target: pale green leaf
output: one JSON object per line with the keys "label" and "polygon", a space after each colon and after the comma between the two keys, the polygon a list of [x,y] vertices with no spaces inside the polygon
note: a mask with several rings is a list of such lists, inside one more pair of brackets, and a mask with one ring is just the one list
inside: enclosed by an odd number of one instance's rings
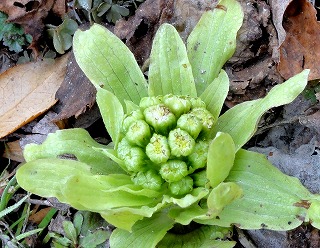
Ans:
{"label": "pale green leaf", "polygon": [[318,195],[314,195],[310,201],[306,202],[305,201],[306,205],[307,208],[309,204],[310,205],[308,209],[308,214],[311,225],[318,229],[320,228],[320,196]]}
{"label": "pale green leaf", "polygon": [[155,36],[150,56],[149,79],[149,95],[152,96],[171,94],[180,95],[189,95],[193,97],[197,96],[194,80],[192,73],[192,69],[188,59],[185,46],[176,29],[171,24],[162,24],[160,27]]}
{"label": "pale green leaf", "polygon": [[174,219],[176,223],[179,223],[183,225],[189,225],[193,220],[202,219],[209,219],[212,217],[209,215],[207,215],[209,209],[202,207],[199,206],[199,202],[197,202],[190,206],[185,208],[175,207],[170,208],[170,211],[168,212],[168,216]]}
{"label": "pale green leaf", "polygon": [[101,244],[107,240],[110,236],[110,234],[108,231],[102,230],[97,230],[96,232],[90,233],[81,239],[80,240],[80,246],[84,248],[95,248],[100,244]]}
{"label": "pale green leaf", "polygon": [[76,31],[73,42],[73,47],[76,60],[80,67],[96,88],[103,88],[111,92],[116,95],[124,107],[124,99],[130,100],[138,105],[141,98],[147,96],[147,90],[146,81],[132,53],[120,39],[118,38],[106,28],[95,23],[88,31]]}
{"label": "pale green leaf", "polygon": [[218,248],[231,248],[235,246],[236,242],[232,241],[228,241],[216,240],[217,238],[222,239],[232,231],[228,228],[213,226],[201,226],[190,232],[185,234],[176,234],[169,232],[165,236],[159,243],[156,248],[213,248],[211,247]]}
{"label": "pale green leaf", "polygon": [[121,248],[142,247],[146,247],[150,248],[155,247],[158,242],[164,237],[168,230],[169,230],[173,227],[174,221],[167,217],[166,213],[156,213],[150,218],[145,218],[137,222],[133,227],[132,232],[126,231],[118,228],[114,230],[110,238],[110,246],[113,248]]}
{"label": "pale green leaf", "polygon": [[208,194],[207,205],[209,210],[209,214],[210,214],[212,218],[216,217],[223,209],[226,205],[230,204],[233,201],[238,198],[242,195],[242,190],[236,183],[230,182],[222,182],[210,192],[209,196]]}
{"label": "pale green leaf", "polygon": [[164,195],[163,198],[163,202],[176,204],[177,205],[182,208],[184,208],[188,207],[196,202],[197,202],[204,197],[209,193],[209,191],[208,189],[199,187],[200,188],[194,188],[193,191],[181,198],[176,198],[168,195]]}
{"label": "pale green leaf", "polygon": [[101,148],[93,148],[99,151],[104,154],[116,163],[118,164],[118,166],[122,168],[125,172],[129,173],[129,172],[126,167],[124,161],[118,158],[118,156],[117,151],[113,149]]}
{"label": "pale green leaf", "polygon": [[53,158],[43,159],[33,160],[25,164],[18,169],[16,175],[17,180],[20,186],[27,191],[45,197],[57,197],[61,202],[66,202],[66,199],[62,196],[60,188],[65,186],[64,185],[69,178],[70,177],[78,174],[85,175],[91,175],[91,169],[89,165],[77,161],[71,160],[67,160]]}
{"label": "pale green leaf", "polygon": [[62,223],[63,229],[67,238],[71,240],[74,243],[72,244],[76,244],[77,243],[77,239],[78,237],[77,232],[72,222],[70,221],[63,221]]}
{"label": "pale green leaf", "polygon": [[119,209],[112,209],[107,211],[101,212],[100,213],[103,218],[109,223],[113,225],[118,228],[120,228],[127,231],[131,231],[133,225],[138,221],[144,218],[144,213],[142,214],[135,214],[131,212],[132,208],[123,208]]}
{"label": "pale green leaf", "polygon": [[99,107],[102,118],[106,128],[114,143],[115,147],[116,147],[120,137],[120,133],[124,114],[123,108],[120,102],[116,96],[109,91],[106,90],[102,88],[98,88],[96,96],[97,103]]}
{"label": "pale green leaf", "polygon": [[224,132],[230,134],[235,144],[237,150],[241,148],[252,136],[256,131],[258,122],[262,115],[271,108],[280,106],[292,102],[303,90],[307,84],[309,70],[305,70],[283,83],[278,85],[271,89],[267,96],[262,99],[244,102],[230,109],[219,118],[211,133],[211,137],[214,137],[217,132]]}
{"label": "pale green leaf", "polygon": [[209,181],[211,187],[213,188],[220,184],[228,176],[231,169],[233,165],[235,156],[235,146],[233,141],[230,135],[226,133],[219,132],[210,144],[209,147],[207,161],[207,177]]}
{"label": "pale green leaf", "polygon": [[76,230],[77,236],[80,234],[82,226],[84,219],[83,215],[78,211],[74,216],[73,223]]}
{"label": "pale green leaf", "polygon": [[229,88],[229,80],[228,76],[224,70],[221,70],[217,78],[215,78],[211,84],[207,87],[200,97],[206,104],[207,109],[210,111],[214,118],[214,120],[217,120],[219,116],[226,97],[227,97],[228,92]]}
{"label": "pale green leaf", "polygon": [[243,13],[239,2],[235,0],[221,0],[218,7],[211,11],[206,11],[202,16],[199,22],[189,36],[187,42],[188,55],[192,68],[198,94],[200,95],[206,88],[218,75],[222,67],[225,63],[234,53],[236,46],[236,38],[237,32],[242,25],[243,17]]}
{"label": "pale green leaf", "polygon": [[234,165],[228,177],[225,181],[229,182],[233,182],[239,185],[243,191],[243,196],[227,205],[219,215],[219,219],[203,220],[196,221],[205,224],[209,224],[223,226],[229,226],[234,224],[243,229],[258,229],[265,228],[273,230],[289,230],[295,228],[305,221],[308,221],[307,209],[303,207],[305,201],[308,201],[312,196],[304,186],[300,182],[297,178],[291,177],[284,174],[276,168],[261,154],[244,150],[239,150],[236,156]]}
{"label": "pale green leaf", "polygon": [[107,148],[107,146],[102,145],[96,142],[90,135],[86,130],[78,128],[71,129],[59,130],[54,133],[49,134],[46,140],[40,145],[34,144],[30,144],[25,147],[24,154],[25,159],[27,162],[43,158],[55,158],[62,155],[67,154],[71,154],[75,156],[79,161],[87,164],[91,166],[92,173],[108,174],[113,173],[125,173],[119,166],[108,157],[98,150],[94,148]]}
{"label": "pale green leaf", "polygon": [[70,177],[61,188],[61,192],[68,201],[69,204],[81,210],[87,210],[95,212],[105,211],[109,209],[121,207],[137,207],[152,204],[156,204],[160,201],[161,192],[158,192],[147,189],[143,189],[141,186],[133,185],[129,176],[119,174],[115,174],[106,176],[102,175],[101,176],[79,175],[80,174]]}

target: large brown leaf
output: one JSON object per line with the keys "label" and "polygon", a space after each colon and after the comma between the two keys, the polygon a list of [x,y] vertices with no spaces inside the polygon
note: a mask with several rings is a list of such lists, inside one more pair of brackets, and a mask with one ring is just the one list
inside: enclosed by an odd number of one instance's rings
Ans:
{"label": "large brown leaf", "polygon": [[293,0],[285,10],[283,26],[287,33],[285,40],[280,47],[280,62],[278,66],[278,69],[281,75],[286,79],[300,72],[304,69],[311,69],[309,76],[309,80],[320,79],[320,25],[316,17],[316,9],[306,0]]}
{"label": "large brown leaf", "polygon": [[63,82],[60,87],[56,94],[56,98],[59,98],[59,103],[55,107],[58,114],[53,120],[56,121],[66,119],[74,115],[76,118],[94,105],[95,101],[96,91],[95,87],[93,85],[85,75],[76,62],[73,52],[72,52],[69,60],[66,75]]}
{"label": "large brown leaf", "polygon": [[53,61],[49,60],[40,61],[16,66],[0,75],[0,138],[5,136],[32,120],[44,112],[56,103],[55,94],[64,79],[68,58],[68,54],[62,57]]}

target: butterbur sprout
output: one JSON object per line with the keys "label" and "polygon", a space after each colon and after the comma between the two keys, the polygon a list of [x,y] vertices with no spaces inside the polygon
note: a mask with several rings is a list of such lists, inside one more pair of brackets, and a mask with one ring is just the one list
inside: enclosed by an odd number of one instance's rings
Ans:
{"label": "butterbur sprout", "polygon": [[175,115],[171,112],[169,108],[162,104],[156,104],[158,105],[153,105],[149,107],[148,107],[144,110],[144,114],[146,122],[158,133],[160,134],[167,135],[170,130],[176,125],[176,119]]}
{"label": "butterbur sprout", "polygon": [[139,120],[135,121],[130,125],[126,134],[126,136],[127,140],[133,144],[143,147],[148,143],[151,137],[151,133],[150,128],[147,123],[143,120]]}
{"label": "butterbur sprout", "polygon": [[174,182],[182,180],[188,173],[187,165],[184,161],[178,160],[169,160],[169,161],[161,165],[160,171],[160,174],[165,181],[170,182]]}
{"label": "butterbur sprout", "polygon": [[194,150],[195,142],[194,140],[189,133],[179,128],[170,131],[168,138],[168,142],[171,150],[172,155],[177,157],[186,156],[190,155],[193,151]]}
{"label": "butterbur sprout", "polygon": [[[110,238],[110,248],[147,247],[187,247],[233,247],[236,243],[227,239],[234,223],[245,229],[261,229],[266,227],[273,230],[290,230],[309,220],[315,228],[320,228],[319,210],[320,206],[319,196],[311,194],[297,179],[285,175],[277,169],[261,154],[242,149],[243,145],[253,136],[260,118],[267,110],[292,102],[303,90],[307,83],[309,70],[305,70],[283,83],[277,85],[270,90],[265,98],[239,104],[221,114],[221,109],[228,94],[229,84],[228,74],[221,68],[235,51],[237,33],[242,24],[243,14],[240,4],[235,0],[219,0],[219,7],[204,12],[198,23],[190,34],[185,45],[174,27],[169,24],[161,25],[153,40],[147,81],[130,50],[113,34],[105,27],[95,24],[88,30],[75,32],[73,47],[76,61],[97,90],[97,102],[106,128],[112,140],[108,145],[98,144],[85,129],[72,129],[60,130],[52,134],[40,145],[30,144],[25,147],[24,154],[26,163],[17,170],[16,177],[20,187],[43,197],[53,197],[78,209],[97,212],[109,223],[116,227]],[[62,154],[73,154],[78,160],[58,159]],[[177,225],[187,227],[188,233],[175,233]],[[302,207],[300,202],[310,202],[310,209]]]}
{"label": "butterbur sprout", "polygon": [[150,159],[153,162],[157,164],[160,164],[166,162],[170,157],[170,148],[166,137],[159,134],[154,133],[152,137],[146,147],[146,154]]}
{"label": "butterbur sprout", "polygon": [[175,195],[184,195],[192,191],[193,187],[193,181],[191,177],[187,176],[178,181],[170,183],[169,186],[170,192]]}

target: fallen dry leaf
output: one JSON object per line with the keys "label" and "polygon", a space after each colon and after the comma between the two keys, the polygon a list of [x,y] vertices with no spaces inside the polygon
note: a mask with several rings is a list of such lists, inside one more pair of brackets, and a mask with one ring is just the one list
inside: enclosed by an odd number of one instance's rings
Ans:
{"label": "fallen dry leaf", "polygon": [[217,4],[217,0],[212,1],[202,0],[195,1],[185,0],[147,0],[139,6],[134,16],[129,17],[128,20],[122,19],[117,22],[114,29],[114,33],[121,39],[126,39],[126,45],[131,49],[140,65],[142,65],[148,58],[150,53],[153,37],[159,26],[164,22],[173,24],[179,32],[183,40],[185,40],[200,18],[201,14],[208,8],[213,7]]}
{"label": "fallen dry leaf", "polygon": [[116,24],[114,29],[114,33],[121,39],[126,39],[126,44],[131,50],[134,54],[136,59],[141,66],[149,56],[151,48],[152,42],[153,37],[159,25],[159,20],[162,12],[166,7],[169,3],[165,3],[168,1],[162,0],[147,0],[140,5],[136,12],[134,16],[129,17],[127,21],[124,19],[119,20]]}
{"label": "fallen dry leaf", "polygon": [[69,56],[65,55],[58,59],[54,60],[47,60],[18,65],[8,70],[0,75],[0,100],[1,104],[0,113],[0,138],[5,136],[32,120],[44,112],[56,103],[55,94],[62,82],[65,75],[67,62]]}
{"label": "fallen dry leaf", "polygon": [[92,107],[95,102],[96,89],[85,75],[76,62],[73,53],[72,53],[69,60],[66,75],[64,80],[56,94],[56,98],[58,98],[59,102],[55,109],[58,114],[53,120],[56,121],[66,119],[72,116],[78,117],[81,114]]}
{"label": "fallen dry leaf", "polygon": [[23,162],[26,160],[24,160],[22,148],[21,148],[19,140],[17,140],[15,141],[6,143],[6,147],[5,151],[2,156],[5,158],[19,162]]}
{"label": "fallen dry leaf", "polygon": [[283,20],[283,16],[287,7],[292,0],[270,0],[270,4],[272,13],[272,17],[273,23],[277,31],[278,38],[279,42],[279,47],[285,39],[286,35],[286,31],[284,29],[282,25]]}
{"label": "fallen dry leaf", "polygon": [[320,24],[317,20],[316,15],[316,11],[312,4],[305,0],[293,0],[289,5],[285,12],[283,26],[287,33],[285,40],[280,47],[280,61],[278,67],[280,74],[286,79],[300,72],[304,69],[311,69],[309,76],[309,80],[320,79]]}
{"label": "fallen dry leaf", "polygon": [[37,56],[38,48],[38,42],[40,38],[45,27],[44,21],[48,16],[49,12],[51,12],[56,16],[62,18],[67,11],[66,6],[66,0],[36,0],[38,1],[30,0],[17,0],[13,1],[9,0],[0,0],[0,11],[5,12],[8,16],[8,21],[16,23],[21,25],[24,29],[25,33],[30,34],[33,38],[32,42],[29,47],[31,50],[32,48]]}
{"label": "fallen dry leaf", "polygon": [[47,214],[52,208],[53,207],[48,207],[41,209],[38,211],[38,206],[35,206],[33,210],[31,215],[29,216],[28,220],[32,222],[33,223],[38,224],[44,219]]}

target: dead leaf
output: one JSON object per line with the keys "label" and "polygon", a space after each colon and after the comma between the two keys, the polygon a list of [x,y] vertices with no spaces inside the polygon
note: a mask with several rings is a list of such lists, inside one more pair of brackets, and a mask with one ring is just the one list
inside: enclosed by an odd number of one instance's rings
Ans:
{"label": "dead leaf", "polygon": [[55,97],[59,99],[59,102],[56,107],[58,114],[53,120],[56,121],[69,118],[69,117],[73,116],[77,117],[88,109],[92,107],[95,102],[96,89],[82,71],[76,62],[73,53],[72,53],[69,60],[66,75],[64,80],[61,86],[57,92]]}
{"label": "dead leaf", "polygon": [[272,23],[270,6],[265,1],[247,0],[239,0],[244,12],[244,21],[238,33],[236,50],[233,56],[224,67],[230,79],[230,89],[228,97],[225,103],[228,107],[232,107],[235,105],[244,101],[256,99],[264,96],[270,87],[278,83],[281,83],[283,79],[277,70],[275,61],[273,56],[274,50],[278,50],[278,41],[276,31]]}
{"label": "dead leaf", "polygon": [[56,103],[55,94],[62,82],[65,75],[67,62],[69,56],[65,55],[58,59],[54,60],[47,60],[18,65],[8,70],[0,75],[0,100],[1,104],[0,113],[0,138],[6,136],[32,120],[44,112]]}
{"label": "dead leaf", "polygon": [[32,42],[29,47],[31,50],[32,48],[35,53],[36,56],[38,52],[38,42],[43,32],[45,25],[44,20],[48,15],[50,11],[55,15],[61,18],[63,17],[67,10],[66,7],[66,0],[17,0],[13,1],[7,0],[0,0],[0,11],[5,12],[9,16],[7,21],[12,22],[22,25],[24,29],[25,33],[30,34],[33,38]]}
{"label": "dead leaf", "polygon": [[37,206],[35,207],[36,209],[33,209],[33,212],[28,219],[30,221],[36,224],[38,224],[44,219],[47,214],[52,208],[53,207],[47,207],[42,209],[38,211],[37,210]]}
{"label": "dead leaf", "polygon": [[114,33],[121,39],[126,40],[126,44],[131,50],[134,54],[139,64],[143,64],[145,60],[149,57],[150,52],[152,43],[152,39],[156,31],[159,24],[159,19],[163,10],[168,3],[164,0],[147,0],[140,5],[136,12],[134,16],[129,17],[127,21],[123,19],[119,20],[116,24],[114,29]]}
{"label": "dead leaf", "polygon": [[273,23],[277,31],[279,43],[279,47],[282,44],[285,39],[286,35],[286,31],[284,29],[282,25],[283,19],[284,14],[287,7],[292,0],[270,0],[270,4],[272,13],[272,17]]}
{"label": "dead leaf", "polygon": [[177,29],[184,40],[187,37],[198,21],[201,15],[205,10],[207,8],[215,6],[217,1],[213,1],[201,0],[197,1],[183,0],[177,0],[175,1],[171,0],[167,1],[163,0],[147,0],[139,6],[134,16],[129,17],[128,20],[122,19],[117,22],[115,27],[114,32],[121,40],[126,39],[126,44],[134,54],[139,64],[142,65],[149,56],[153,37],[159,26],[164,22],[173,24]]}
{"label": "dead leaf", "polygon": [[316,11],[312,4],[305,0],[293,0],[289,5],[285,12],[283,25],[287,33],[285,40],[280,47],[280,61],[278,67],[280,74],[286,79],[300,72],[304,69],[311,69],[309,76],[309,80],[320,79],[320,25],[317,21],[316,15]]}
{"label": "dead leaf", "polygon": [[17,140],[15,141],[6,143],[6,148],[4,154],[3,152],[3,157],[5,158],[19,162],[23,162],[25,161],[23,156],[23,152],[20,146],[20,144],[19,140]]}

